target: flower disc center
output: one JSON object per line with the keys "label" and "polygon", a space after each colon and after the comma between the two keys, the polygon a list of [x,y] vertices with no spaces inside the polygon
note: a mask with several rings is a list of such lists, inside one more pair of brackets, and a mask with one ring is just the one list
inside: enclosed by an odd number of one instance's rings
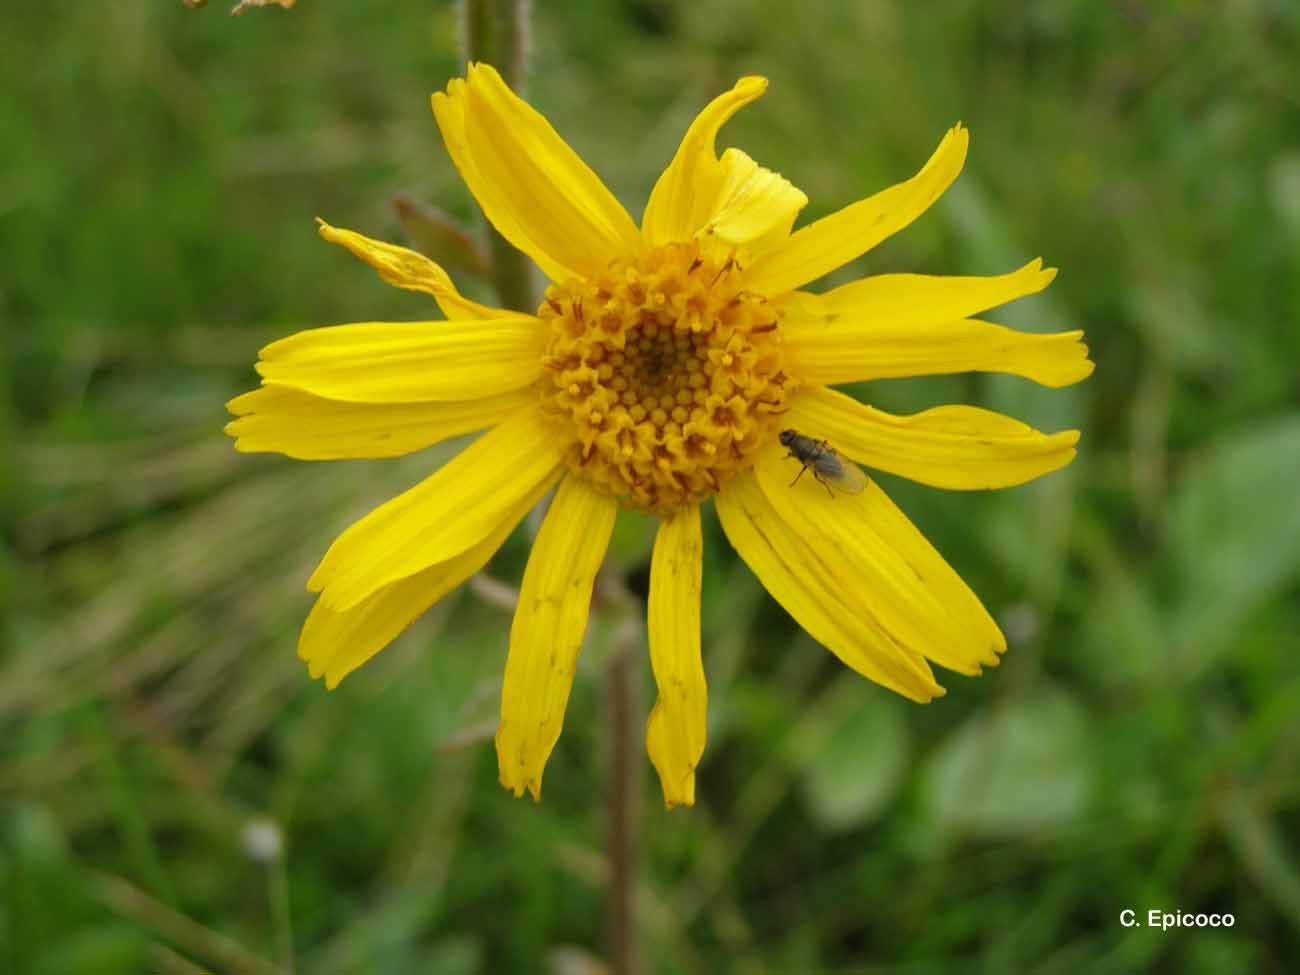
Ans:
{"label": "flower disc center", "polygon": [[746,466],[746,457],[775,433],[776,419],[795,383],[784,371],[777,316],[765,298],[739,288],[739,270],[730,255],[709,253],[694,242],[659,247],[636,259],[614,259],[603,273],[589,279],[575,279],[549,287],[538,315],[551,326],[551,336],[545,359],[544,408],[562,422],[567,438],[564,455],[570,469],[630,506],[663,515],[705,499]]}

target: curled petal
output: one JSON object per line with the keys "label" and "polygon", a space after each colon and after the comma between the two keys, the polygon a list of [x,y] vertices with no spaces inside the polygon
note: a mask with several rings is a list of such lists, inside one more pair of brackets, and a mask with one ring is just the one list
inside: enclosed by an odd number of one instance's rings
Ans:
{"label": "curled petal", "polygon": [[717,157],[715,143],[720,128],[743,107],[759,98],[767,88],[767,79],[756,76],[748,76],[740,79],[732,89],[712,100],[690,125],[672,161],[661,175],[652,191],[642,220],[642,229],[646,239],[652,245],[691,240],[707,223],[716,210],[728,172]]}
{"label": "curled petal", "polygon": [[326,240],[339,244],[372,267],[386,283],[403,289],[420,291],[433,296],[448,319],[489,319],[509,316],[511,312],[483,305],[465,298],[457,290],[448,274],[437,264],[422,254],[403,247],[366,237],[353,231],[335,228],[318,218],[319,232]]}
{"label": "curled petal", "polygon": [[720,162],[725,174],[724,182],[714,210],[701,232],[739,250],[742,266],[749,263],[752,258],[787,238],[797,215],[807,202],[807,196],[778,174],[762,167],[739,149],[727,149]]}
{"label": "curled petal", "polygon": [[950,129],[920,172],[910,179],[842,209],[795,232],[783,243],[766,252],[749,268],[745,278],[747,287],[764,294],[775,296],[795,289],[855,259],[923,214],[957,177],[965,161],[969,140],[968,131],[959,124]]}

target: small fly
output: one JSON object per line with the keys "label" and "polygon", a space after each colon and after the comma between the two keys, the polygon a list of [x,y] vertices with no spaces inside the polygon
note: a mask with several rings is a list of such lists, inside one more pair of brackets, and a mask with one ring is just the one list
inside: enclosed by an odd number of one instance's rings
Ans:
{"label": "small fly", "polygon": [[846,461],[824,440],[816,440],[798,433],[793,429],[786,429],[779,434],[779,442],[790,450],[787,456],[798,460],[803,466],[791,485],[796,484],[806,470],[811,470],[815,479],[824,486],[833,498],[834,492],[831,488],[852,496],[861,493],[866,485],[866,477],[857,465]]}

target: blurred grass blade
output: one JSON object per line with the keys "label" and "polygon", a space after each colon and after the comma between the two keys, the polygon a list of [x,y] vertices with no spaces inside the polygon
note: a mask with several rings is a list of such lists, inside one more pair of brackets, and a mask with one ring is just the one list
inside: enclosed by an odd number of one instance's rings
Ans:
{"label": "blurred grass blade", "polygon": [[1224,831],[1244,869],[1260,890],[1288,920],[1295,930],[1300,931],[1300,874],[1274,819],[1257,809],[1240,786],[1232,788],[1223,804],[1221,814]]}

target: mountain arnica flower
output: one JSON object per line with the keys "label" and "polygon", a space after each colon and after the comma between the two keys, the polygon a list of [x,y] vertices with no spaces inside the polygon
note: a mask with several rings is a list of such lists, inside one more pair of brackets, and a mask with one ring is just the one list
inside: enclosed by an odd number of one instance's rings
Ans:
{"label": "mountain arnica flower", "polygon": [[551,282],[534,315],[485,306],[462,296],[439,265],[413,251],[321,223],[321,233],[378,270],[385,282],[432,295],[447,320],[415,323],[363,323],[311,329],[267,345],[257,365],[261,388],[235,398],[228,431],[241,451],[275,451],[302,459],[391,458],[449,438],[485,430],[444,466],[351,526],[333,543],[307,584],[319,597],[305,624],[298,652],[332,689],[441,597],[479,571],[523,518],[552,489],[556,489],[528,558],[512,626],[496,738],[501,783],[517,795],[539,793],[547,759],[558,739],[595,584],[620,506],[658,517],[648,597],[649,658],[659,693],[645,730],[649,754],[669,805],[694,802],[695,772],[706,743],[706,684],[700,646],[701,506],[712,498],[727,539],[765,587],[807,632],[846,665],[909,699],[923,703],[943,694],[929,662],[967,676],[998,663],[1004,635],[974,594],[873,480],[854,477],[853,490],[840,490],[813,458],[810,477],[782,443],[782,431],[795,431],[811,457],[843,465],[853,462],[940,488],[970,490],[1015,486],[1067,465],[1074,457],[1078,431],[1043,434],[1016,420],[973,406],[946,405],[907,416],[887,414],[835,390],[831,386],[904,376],[980,371],[1014,374],[1054,388],[1084,380],[1093,368],[1078,330],[1053,334],[1020,333],[974,316],[1017,298],[1041,291],[1056,274],[1038,261],[997,277],[870,276],[817,295],[802,289],[918,219],[957,177],[967,154],[968,134],[959,124],[945,135],[917,175],[793,231],[808,198],[740,150],[714,148],[720,127],[768,83],[745,76],[696,118],[654,187],[640,226],[545,119],[511,91],[491,66],[476,64],[431,98],[448,153],[487,217]]}

